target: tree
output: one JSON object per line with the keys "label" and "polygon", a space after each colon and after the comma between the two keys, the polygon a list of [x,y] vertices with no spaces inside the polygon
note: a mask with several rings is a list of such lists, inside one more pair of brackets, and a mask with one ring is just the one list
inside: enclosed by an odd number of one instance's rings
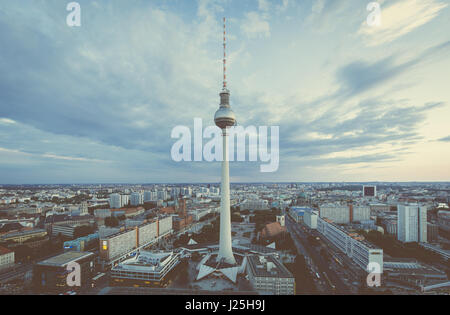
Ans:
{"label": "tree", "polygon": [[316,292],[316,288],[314,282],[310,273],[307,266],[305,259],[303,255],[297,255],[294,261],[294,263],[290,264],[286,264],[286,266],[292,273],[295,279],[296,285],[296,295],[303,294],[313,294]]}
{"label": "tree", "polygon": [[112,216],[110,217],[105,218],[105,225],[108,227],[115,227],[119,226],[119,220],[115,217]]}
{"label": "tree", "polygon": [[239,213],[235,212],[236,213],[232,213],[231,217],[231,221],[234,222],[243,222],[244,219],[243,219]]}
{"label": "tree", "polygon": [[82,225],[84,226],[79,226],[75,228],[74,233],[74,237],[75,239],[81,237],[86,236],[90,234],[94,233],[94,228],[88,225]]}
{"label": "tree", "polygon": [[18,245],[18,246],[14,248],[14,254],[16,263],[17,262],[28,262],[33,257],[33,253],[32,249],[25,245]]}

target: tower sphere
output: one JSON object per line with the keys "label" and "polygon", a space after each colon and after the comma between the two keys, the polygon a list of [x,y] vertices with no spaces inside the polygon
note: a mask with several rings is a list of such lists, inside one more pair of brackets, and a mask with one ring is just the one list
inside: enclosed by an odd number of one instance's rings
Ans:
{"label": "tower sphere", "polygon": [[229,104],[229,99],[230,93],[229,91],[225,89],[220,93],[221,99],[221,101],[220,108],[216,111],[214,121],[215,119],[215,123],[219,128],[224,129],[228,127],[235,126],[236,124],[236,117]]}

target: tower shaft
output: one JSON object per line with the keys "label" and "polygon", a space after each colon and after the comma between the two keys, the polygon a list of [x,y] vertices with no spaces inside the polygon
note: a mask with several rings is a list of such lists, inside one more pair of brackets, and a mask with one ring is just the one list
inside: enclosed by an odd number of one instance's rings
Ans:
{"label": "tower shaft", "polygon": [[228,150],[228,133],[226,128],[222,129],[223,147],[222,175],[221,184],[221,202],[220,225],[220,236],[219,251],[217,259],[219,261],[223,261],[230,264],[235,264],[236,262],[232,250],[231,227],[230,195],[229,165]]}

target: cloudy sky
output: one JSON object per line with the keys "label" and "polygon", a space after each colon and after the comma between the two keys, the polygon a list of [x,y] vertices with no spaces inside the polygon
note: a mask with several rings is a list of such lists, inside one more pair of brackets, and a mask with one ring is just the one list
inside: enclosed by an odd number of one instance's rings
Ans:
{"label": "cloudy sky", "polygon": [[448,0],[381,0],[381,26],[372,28],[367,25],[367,1],[355,0],[155,0],[103,1],[81,0],[81,26],[70,28],[66,23],[68,1],[2,0],[0,6],[0,184],[36,183],[82,183],[219,182],[220,163],[174,163],[169,152],[175,140],[169,136],[176,125],[192,126],[194,117],[203,118],[204,125],[213,124],[213,115],[218,107],[221,84],[222,16],[228,16],[229,48],[228,78],[233,107],[240,125],[280,126],[280,167],[276,173],[260,173],[260,163],[231,163],[231,181],[377,181],[450,180],[450,6]]}

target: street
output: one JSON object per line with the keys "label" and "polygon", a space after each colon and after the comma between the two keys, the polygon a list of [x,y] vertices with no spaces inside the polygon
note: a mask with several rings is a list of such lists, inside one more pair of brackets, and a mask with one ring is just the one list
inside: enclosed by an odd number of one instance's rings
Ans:
{"label": "street", "polygon": [[349,288],[344,283],[328,263],[320,254],[317,249],[310,245],[307,239],[308,235],[301,229],[299,225],[292,220],[288,215],[286,218],[286,225],[296,245],[299,252],[304,255],[307,262],[310,261],[310,266],[314,275],[319,274],[320,279],[315,278],[319,290],[326,294],[350,294],[351,292]]}

